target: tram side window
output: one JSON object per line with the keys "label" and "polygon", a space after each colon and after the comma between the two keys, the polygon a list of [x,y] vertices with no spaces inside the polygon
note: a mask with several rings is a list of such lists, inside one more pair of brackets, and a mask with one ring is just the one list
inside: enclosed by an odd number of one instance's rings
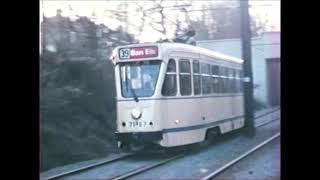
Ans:
{"label": "tram side window", "polygon": [[201,93],[201,78],[200,69],[199,62],[198,60],[194,60],[193,63],[193,74],[194,90],[194,95],[197,95]]}
{"label": "tram side window", "polygon": [[238,93],[238,70],[235,69],[234,72],[234,93]]}
{"label": "tram side window", "polygon": [[225,85],[225,93],[229,93],[229,81],[228,70],[229,72],[228,68],[226,68],[224,69],[224,73],[225,79],[224,77]]}
{"label": "tram side window", "polygon": [[230,89],[230,93],[235,93],[235,81],[234,76],[235,78],[234,69],[230,68],[229,71],[229,77]]}
{"label": "tram side window", "polygon": [[180,60],[179,62],[179,66],[180,74],[179,72],[180,80],[180,92],[182,96],[191,95],[192,90],[191,89],[191,72],[190,61],[188,60]]}
{"label": "tram side window", "polygon": [[215,76],[218,76],[219,74],[219,67],[216,65],[212,65],[211,68],[213,77],[212,78],[213,84],[212,82],[213,90],[212,88],[213,92],[214,93],[219,93],[219,78]]}
{"label": "tram side window", "polygon": [[209,83],[210,81],[210,93],[213,93],[214,91],[214,85],[213,70],[213,65],[209,65],[209,70],[210,78]]}
{"label": "tram side window", "polygon": [[239,71],[240,81],[240,87],[239,91],[240,93],[243,92],[243,84],[242,77],[243,79],[243,74],[242,70]]}
{"label": "tram side window", "polygon": [[222,76],[221,79],[220,84],[221,82],[221,93],[227,93],[227,77],[226,77],[227,75],[226,70],[228,70],[224,67],[221,67],[220,70],[220,76]]}
{"label": "tram side window", "polygon": [[225,78],[224,77],[225,85],[225,93],[228,93],[229,91],[229,83],[228,72],[228,68],[224,68],[224,73],[223,71]]}
{"label": "tram side window", "polygon": [[240,88],[241,84],[240,79],[240,70],[235,70],[236,74],[235,73],[236,83],[235,92],[238,93],[240,92]]}
{"label": "tram side window", "polygon": [[223,89],[224,90],[223,86],[224,88],[224,85],[223,82],[224,84],[223,77],[220,77],[224,75],[222,73],[223,67],[219,66],[219,91],[220,93],[224,93]]}
{"label": "tram side window", "polygon": [[237,93],[237,84],[236,86],[237,82],[236,75],[236,71],[237,70],[233,69],[233,93]]}
{"label": "tram side window", "polygon": [[202,93],[205,94],[210,94],[211,92],[211,82],[210,69],[210,65],[205,63],[201,63],[201,73],[202,89]]}
{"label": "tram side window", "polygon": [[228,83],[228,93],[232,93],[232,84],[233,82],[232,75],[233,77],[232,73],[232,69],[230,68],[227,69]]}
{"label": "tram side window", "polygon": [[228,68],[224,68],[224,76],[225,76],[224,80],[225,84],[224,82],[225,86],[225,93],[229,93],[229,81],[228,72]]}
{"label": "tram side window", "polygon": [[165,77],[164,83],[162,89],[162,95],[165,96],[175,96],[177,92],[176,75],[176,64],[174,59],[170,59],[168,63],[167,70]]}

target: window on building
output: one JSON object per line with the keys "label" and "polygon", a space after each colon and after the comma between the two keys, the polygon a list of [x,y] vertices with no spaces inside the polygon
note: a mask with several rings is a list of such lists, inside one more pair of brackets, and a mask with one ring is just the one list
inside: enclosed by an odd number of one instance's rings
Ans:
{"label": "window on building", "polygon": [[201,63],[201,69],[202,85],[202,93],[205,94],[210,94],[211,92],[211,78],[210,74],[211,68],[210,70],[210,65],[206,63]]}
{"label": "window on building", "polygon": [[168,63],[167,70],[165,77],[165,78],[162,90],[162,95],[165,96],[175,96],[177,92],[176,74],[176,64],[174,59],[170,59]]}
{"label": "window on building", "polygon": [[199,62],[198,60],[194,60],[193,63],[193,75],[194,91],[194,95],[202,94],[201,93],[201,80],[200,67]]}
{"label": "window on building", "polygon": [[181,59],[183,60],[179,60],[179,71],[180,85],[180,92],[182,96],[191,95],[192,90],[191,87],[191,71],[190,62],[189,60]]}

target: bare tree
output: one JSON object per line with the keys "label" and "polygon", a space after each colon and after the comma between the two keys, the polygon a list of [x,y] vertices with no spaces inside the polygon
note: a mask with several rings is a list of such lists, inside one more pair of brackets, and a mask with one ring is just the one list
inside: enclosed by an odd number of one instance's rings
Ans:
{"label": "bare tree", "polygon": [[[234,2],[229,2],[227,3],[223,2],[223,3],[212,5],[214,4],[210,4],[205,7],[202,7],[202,20],[192,20],[189,22],[193,27],[197,27],[196,29],[197,33],[196,38],[197,40],[216,39],[221,39],[240,38],[240,11],[238,4]],[[266,26],[266,22],[256,18],[251,18],[251,24],[252,36],[256,36],[260,33],[264,31]]]}
{"label": "bare tree", "polygon": [[135,3],[137,7],[136,10],[138,14],[142,15],[141,22],[138,26],[138,35],[141,35],[145,27],[148,25],[153,29],[158,32],[160,33],[168,39],[168,35],[169,31],[168,30],[169,26],[174,26],[179,29],[181,29],[180,26],[182,22],[179,21],[179,19],[172,19],[168,17],[167,12],[170,10],[179,10],[184,7],[188,6],[192,6],[191,5],[190,3],[186,3],[180,4],[176,2],[173,6],[165,6],[164,4],[165,0],[161,0],[159,1],[153,0],[152,3],[153,3],[152,7],[146,8],[144,5],[137,2]]}
{"label": "bare tree", "polygon": [[138,25],[137,30],[138,33],[137,36],[141,36],[142,33],[145,27],[146,23],[147,11],[146,12],[144,6],[139,3],[140,2],[135,2],[136,7],[137,5],[136,11],[139,15],[141,12],[141,23],[142,24]]}
{"label": "bare tree", "polygon": [[[165,24],[165,16],[163,12],[164,11],[163,2],[165,1],[161,0],[160,1],[159,3],[155,0],[153,1],[155,4],[155,9],[154,13],[152,13],[150,17],[152,18],[152,20],[149,24],[153,29],[161,33],[165,36],[167,37],[167,30]],[[158,13],[160,14],[160,20],[158,20],[152,16],[155,14]]]}
{"label": "bare tree", "polygon": [[[196,40],[213,39],[236,38],[240,37],[240,24],[238,4],[235,2],[223,2],[219,4],[214,4],[210,3],[202,6],[202,9],[198,10],[189,9],[193,4],[192,0],[185,2],[175,1],[175,5],[167,6],[165,4],[166,0],[153,0],[151,6],[147,6],[145,2],[133,2],[131,5],[136,5],[135,15],[141,17],[139,22],[130,22],[128,16],[126,9],[129,3],[125,1],[119,4],[118,10],[105,10],[111,13],[111,17],[116,19],[123,24],[124,31],[127,31],[132,28],[136,36],[141,36],[147,26],[149,26],[156,31],[163,35],[167,39],[172,29],[175,29],[174,33],[176,37],[185,34],[189,31],[196,31]],[[264,30],[265,23],[257,19],[252,19],[252,35],[257,35],[257,32],[260,32]],[[191,16],[193,11],[197,11],[203,14],[200,19],[195,19]],[[173,13],[168,13],[169,11],[176,12],[176,17],[172,19],[167,15]],[[178,19],[182,16],[184,20]]]}

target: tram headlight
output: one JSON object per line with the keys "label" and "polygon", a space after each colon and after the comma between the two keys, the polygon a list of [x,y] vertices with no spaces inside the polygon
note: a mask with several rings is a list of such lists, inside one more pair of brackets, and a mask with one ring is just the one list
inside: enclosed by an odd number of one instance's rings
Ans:
{"label": "tram headlight", "polygon": [[136,108],[132,110],[131,115],[133,119],[138,120],[141,116],[142,114],[141,110],[140,110]]}

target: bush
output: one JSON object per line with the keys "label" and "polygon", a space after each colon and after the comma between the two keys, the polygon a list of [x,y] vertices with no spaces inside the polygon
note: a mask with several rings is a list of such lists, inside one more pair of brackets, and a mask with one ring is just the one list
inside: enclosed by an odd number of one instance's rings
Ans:
{"label": "bush", "polygon": [[111,152],[117,151],[116,143],[113,137],[115,129],[115,93],[113,65],[105,61],[98,61],[91,58],[83,58],[78,61],[75,59],[64,59],[61,61],[57,61],[54,56],[45,56],[41,58],[40,68],[40,156],[41,162],[40,171],[44,171],[54,167],[76,162],[104,156]]}

